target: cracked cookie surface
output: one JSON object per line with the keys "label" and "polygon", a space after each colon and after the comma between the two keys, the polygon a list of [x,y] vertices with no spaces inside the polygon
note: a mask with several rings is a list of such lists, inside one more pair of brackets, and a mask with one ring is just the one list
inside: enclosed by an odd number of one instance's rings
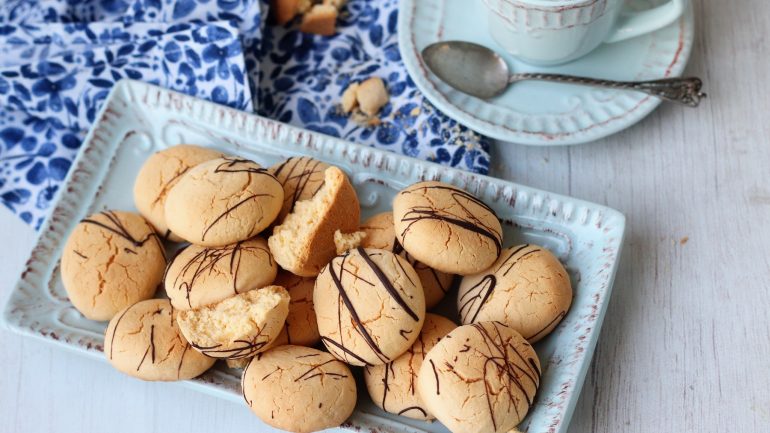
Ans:
{"label": "cracked cookie surface", "polygon": [[374,248],[388,250],[407,259],[419,276],[424,291],[426,302],[426,308],[430,309],[440,302],[451,288],[454,276],[448,273],[438,271],[417,260],[406,252],[396,238],[392,212],[386,212],[376,215],[363,222],[360,228],[366,235],[361,242],[361,246],[368,248]]}
{"label": "cracked cookie surface", "polygon": [[284,199],[282,186],[274,176],[254,162],[249,160],[226,157],[205,162],[196,166],[183,175],[167,195],[165,205],[165,217],[171,231],[193,244],[207,246],[223,246],[253,237],[269,226],[276,218],[280,210]]}
{"label": "cracked cookie surface", "polygon": [[155,153],[148,158],[141,168],[136,178],[133,190],[134,202],[140,214],[147,219],[161,237],[179,243],[182,239],[170,231],[166,222],[164,206],[167,194],[170,190],[188,170],[201,163],[225,156],[220,152],[213,149],[192,145],[177,145]]}
{"label": "cracked cookie surface", "polygon": [[407,350],[417,338],[422,327],[425,315],[425,303],[423,291],[417,274],[405,259],[386,250],[366,249],[359,247],[334,258],[322,271],[317,278],[313,298],[321,340],[335,357],[349,364],[359,366],[385,364],[395,359]]}
{"label": "cracked cookie surface", "polygon": [[274,282],[277,272],[277,266],[268,248],[266,239],[256,237],[251,239],[222,247],[207,247],[191,245],[180,251],[169,263],[164,278],[166,292],[175,308],[181,310],[192,309],[214,304],[232,296],[269,285]]}
{"label": "cracked cookie surface", "polygon": [[86,318],[93,320],[109,320],[120,310],[139,301],[153,297],[162,279],[166,261],[163,245],[151,225],[138,214],[120,211],[104,211],[85,218],[75,227],[66,242],[61,258],[61,275],[63,284],[71,302]]}
{"label": "cracked cookie surface", "polygon": [[469,433],[507,433],[521,422],[531,406],[540,383],[541,372],[539,359],[533,348],[518,332],[500,322],[481,322],[476,324],[460,326],[448,334],[431,349],[425,358],[418,374],[417,389],[428,410],[451,431]]}
{"label": "cracked cookie surface", "polygon": [[416,389],[417,375],[427,353],[446,335],[458,326],[443,316],[427,313],[422,330],[417,340],[407,351],[391,363],[364,368],[364,376],[367,389],[374,403],[379,407],[387,412],[419,420],[430,420],[435,418],[425,407]]}
{"label": "cracked cookie surface", "polygon": [[139,302],[119,312],[110,322],[105,332],[104,353],[111,364],[118,370],[131,376],[150,381],[170,381],[191,379],[208,370],[216,361],[193,350],[181,334],[175,319],[175,311],[168,300],[151,299]]}
{"label": "cracked cookie surface", "polygon": [[352,413],[356,404],[357,394],[355,381],[348,367],[328,353],[307,347],[287,345],[274,348],[255,357],[244,371],[241,384],[245,401],[254,413],[267,424],[283,430],[299,433],[308,433],[338,426],[344,422]]}
{"label": "cracked cookie surface", "polygon": [[503,232],[500,222],[492,209],[482,201],[464,190],[449,184],[433,181],[415,183],[399,192],[393,200],[393,213],[396,237],[406,251],[417,260],[433,268],[444,272],[465,275],[476,273],[489,267],[498,257],[502,249]]}
{"label": "cracked cookie surface", "polygon": [[295,276],[287,271],[281,271],[273,284],[286,288],[290,297],[289,311],[285,323],[284,328],[271,347],[276,347],[282,345],[312,346],[319,342],[320,338],[313,301],[313,293],[316,278]]}
{"label": "cracked cookie surface", "polygon": [[573,293],[569,276],[564,267],[554,255],[544,247],[526,244],[513,247],[504,250],[497,261],[488,269],[478,274],[464,277],[459,286],[458,301],[458,310],[462,324],[486,321],[499,321],[507,324],[524,336],[531,343],[535,343],[550,333],[565,316],[571,305]]}

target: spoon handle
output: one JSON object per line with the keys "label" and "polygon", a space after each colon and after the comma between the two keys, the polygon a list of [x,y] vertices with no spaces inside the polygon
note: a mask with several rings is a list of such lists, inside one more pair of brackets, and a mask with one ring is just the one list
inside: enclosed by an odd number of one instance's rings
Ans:
{"label": "spoon handle", "polygon": [[510,75],[509,83],[526,80],[534,80],[558,82],[586,85],[618,89],[628,89],[643,92],[673,102],[678,102],[691,107],[697,107],[706,94],[701,92],[702,84],[701,79],[695,77],[683,78],[670,78],[648,81],[616,81],[581,77],[558,74],[532,73],[519,73]]}

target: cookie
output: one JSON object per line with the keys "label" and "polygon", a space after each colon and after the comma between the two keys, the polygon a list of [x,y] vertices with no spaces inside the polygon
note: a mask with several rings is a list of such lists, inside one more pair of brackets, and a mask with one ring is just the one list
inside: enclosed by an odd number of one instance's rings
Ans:
{"label": "cookie", "polygon": [[285,271],[281,271],[274,283],[287,289],[290,297],[289,311],[284,328],[271,347],[287,344],[305,346],[313,346],[320,340],[313,301],[315,278],[299,277]]}
{"label": "cookie", "polygon": [[357,248],[333,259],[317,278],[313,297],[321,339],[329,351],[337,358],[349,364],[359,366],[385,364],[395,359],[412,346],[422,327],[425,316],[424,295],[417,274],[405,259],[385,250]]}
{"label": "cookie", "polygon": [[283,203],[283,188],[276,178],[253,161],[226,157],[205,162],[196,166],[183,175],[167,195],[165,205],[166,220],[170,230],[182,238],[194,244],[205,246],[224,246],[251,238],[269,226],[278,215]]}
{"label": "cookie", "polygon": [[165,217],[165,200],[169,191],[190,168],[207,161],[223,157],[222,153],[216,150],[192,145],[177,145],[155,153],[148,158],[141,168],[135,180],[133,192],[134,202],[139,212],[155,229],[160,236],[174,242],[181,242],[181,238],[170,232]]}
{"label": "cookie", "polygon": [[324,172],[324,186],[310,199],[296,202],[293,212],[289,213],[282,223],[274,227],[273,233],[268,240],[269,247],[279,265],[294,274],[301,276],[316,276],[320,271],[336,254],[336,247],[334,241],[334,233],[339,229],[343,234],[357,231],[360,214],[360,206],[355,190],[344,173],[338,167],[329,167]]}
{"label": "cookie", "polygon": [[461,326],[449,333],[430,350],[423,361],[418,375],[417,390],[426,408],[452,432],[477,433],[506,433],[518,425],[526,415],[534,400],[540,381],[541,372],[539,359],[533,348],[518,332],[500,322],[481,322],[476,324]]}
{"label": "cookie", "polygon": [[230,359],[248,358],[267,349],[282,330],[287,316],[290,298],[286,290],[278,286],[270,286],[260,289],[252,290],[229,298],[214,305],[191,310],[178,311],[177,320],[182,333],[193,348],[210,357]]}
{"label": "cookie", "polygon": [[504,250],[499,259],[488,269],[478,274],[464,277],[460,284],[458,298],[458,309],[461,321],[465,324],[487,321],[499,321],[505,323],[520,333],[531,343],[538,341],[550,333],[564,317],[569,309],[572,301],[572,288],[568,273],[556,257],[545,248],[534,245],[521,245]]}
{"label": "cookie", "polygon": [[258,237],[222,247],[207,247],[191,245],[179,252],[168,265],[164,279],[166,292],[175,308],[181,310],[193,309],[214,304],[235,295],[272,284],[277,274],[277,265],[272,258],[265,239]]}
{"label": "cookie", "polygon": [[351,415],[356,404],[357,394],[355,381],[348,367],[327,353],[308,347],[288,345],[274,348],[255,357],[243,373],[241,384],[245,401],[254,413],[263,421],[273,427],[295,433],[308,433],[339,426]]}
{"label": "cookie", "polygon": [[427,313],[422,330],[417,340],[408,351],[391,363],[364,368],[364,376],[366,385],[373,402],[379,407],[387,412],[421,420],[431,420],[435,417],[425,408],[416,389],[416,384],[419,370],[426,355],[443,337],[458,326],[445,317]]}
{"label": "cookie", "polygon": [[426,302],[426,308],[430,309],[440,302],[451,288],[453,281],[453,275],[435,270],[413,258],[402,248],[395,235],[392,212],[386,212],[373,216],[365,221],[360,228],[366,235],[360,245],[366,248],[374,248],[387,250],[406,258],[416,271],[422,284]]}
{"label": "cookie", "polygon": [[61,276],[64,287],[72,304],[88,319],[102,321],[111,319],[117,312],[139,301],[152,298],[162,279],[166,261],[163,245],[150,224],[137,214],[119,211],[104,211],[85,218],[74,228],[64,247],[61,260]]}
{"label": "cookie", "polygon": [[171,381],[191,379],[198,376],[207,370],[214,364],[215,360],[193,350],[181,334],[176,321],[174,309],[168,300],[158,299],[148,299],[125,308],[113,317],[105,331],[104,344],[104,354],[115,369],[137,378],[150,381]]}
{"label": "cookie", "polygon": [[439,182],[431,181],[414,184],[398,193],[393,202],[393,211],[396,237],[406,251],[416,259],[437,270],[445,272],[466,275],[477,273],[491,266],[501,253],[503,234],[501,225],[493,210],[482,201],[463,190],[451,185]]}
{"label": "cookie", "polygon": [[282,162],[271,167],[267,170],[275,176],[278,181],[282,184],[284,192],[284,201],[279,215],[276,219],[276,223],[281,223],[284,219],[294,208],[296,201],[311,199],[320,189],[324,183],[324,172],[329,165],[317,160],[307,157],[292,157]]}

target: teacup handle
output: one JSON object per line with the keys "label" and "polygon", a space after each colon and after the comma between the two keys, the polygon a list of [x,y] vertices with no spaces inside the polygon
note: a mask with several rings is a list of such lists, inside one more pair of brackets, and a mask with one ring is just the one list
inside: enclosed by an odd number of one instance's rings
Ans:
{"label": "teacup handle", "polygon": [[687,5],[687,0],[671,0],[664,4],[648,10],[639,12],[622,12],[617,25],[615,29],[604,42],[611,43],[625,40],[655,31],[672,23],[678,19],[683,13]]}

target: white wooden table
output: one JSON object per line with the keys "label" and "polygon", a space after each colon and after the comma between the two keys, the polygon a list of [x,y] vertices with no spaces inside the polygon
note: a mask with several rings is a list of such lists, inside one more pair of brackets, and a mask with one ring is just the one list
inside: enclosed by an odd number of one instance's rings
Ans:
{"label": "white wooden table", "polygon": [[[525,184],[602,203],[624,212],[628,218],[627,241],[602,335],[569,432],[713,432],[770,433],[770,183],[770,3],[766,0],[695,0],[698,34],[688,73],[703,77],[710,97],[698,110],[666,105],[637,126],[598,143],[580,147],[542,149],[502,144],[495,147],[493,175]],[[0,430],[11,432],[169,431],[202,432],[259,432],[259,423],[245,408],[175,386],[145,383],[123,376],[110,367],[3,331],[0,343]],[[0,302],[4,302],[36,234],[3,208],[0,212]]]}

